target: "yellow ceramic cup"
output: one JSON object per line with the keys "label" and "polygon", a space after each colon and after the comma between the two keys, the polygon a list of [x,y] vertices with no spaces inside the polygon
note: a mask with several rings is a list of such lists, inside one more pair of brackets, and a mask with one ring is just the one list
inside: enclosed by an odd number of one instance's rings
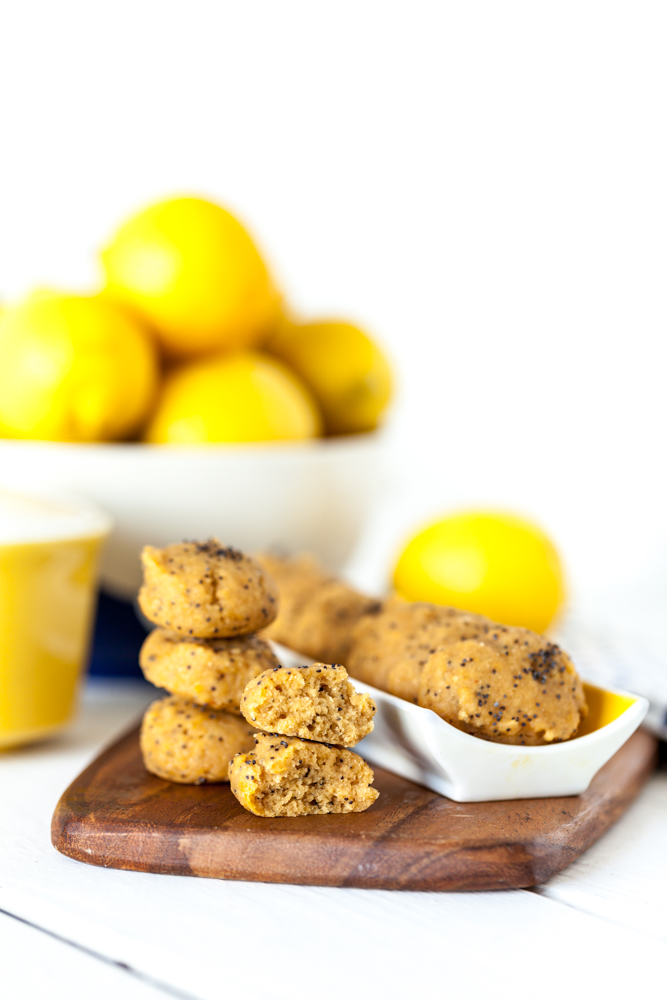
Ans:
{"label": "yellow ceramic cup", "polygon": [[98,553],[111,528],[111,521],[104,513],[80,501],[50,497],[22,496],[0,488],[0,749],[49,736],[64,727],[74,714],[79,679],[86,661],[93,614]]}

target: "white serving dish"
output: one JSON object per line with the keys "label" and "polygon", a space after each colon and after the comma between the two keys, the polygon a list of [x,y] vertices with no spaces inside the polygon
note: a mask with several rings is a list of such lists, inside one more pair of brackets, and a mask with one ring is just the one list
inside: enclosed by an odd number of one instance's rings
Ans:
{"label": "white serving dish", "polygon": [[[592,718],[584,720],[581,735],[571,740],[549,746],[513,746],[486,741],[463,732],[443,720],[432,711],[378,690],[353,679],[354,687],[371,695],[378,704],[374,730],[354,750],[370,762],[459,802],[486,801],[576,795],[586,790],[595,774],[632,735],[647,714],[648,702],[645,698],[620,691],[612,691],[585,685]],[[614,704],[619,713],[604,725],[603,718],[614,715]]]}
{"label": "white serving dish", "polygon": [[170,446],[139,444],[78,444],[0,439],[0,486],[30,490],[67,490],[96,502],[112,516],[116,526],[101,558],[101,582],[113,593],[129,600],[135,597],[140,583],[139,550],[145,544],[164,545],[184,539],[217,536],[224,542],[250,552],[273,547],[289,552],[311,551],[333,570],[339,570],[351,555],[381,484],[382,434],[369,434],[304,442],[277,442],[234,445]]}
{"label": "white serving dish", "polygon": [[[351,678],[356,689],[370,694],[377,706],[373,732],[353,749],[370,762],[458,802],[489,801],[576,795],[585,791],[596,773],[630,737],[643,721],[648,709],[648,699],[620,690],[606,689],[584,683],[589,710],[576,739],[547,746],[513,746],[487,741],[462,732],[442,719],[433,712]],[[293,651],[277,645],[276,652],[281,662],[291,664],[310,662]]]}

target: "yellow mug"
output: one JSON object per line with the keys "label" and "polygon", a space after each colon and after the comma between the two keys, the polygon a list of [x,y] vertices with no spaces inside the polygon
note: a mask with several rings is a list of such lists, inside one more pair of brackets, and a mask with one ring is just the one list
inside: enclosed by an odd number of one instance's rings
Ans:
{"label": "yellow mug", "polygon": [[95,603],[98,553],[113,524],[106,514],[82,501],[50,496],[26,496],[0,488],[0,749],[44,738],[65,727],[75,712],[79,679],[86,662]]}

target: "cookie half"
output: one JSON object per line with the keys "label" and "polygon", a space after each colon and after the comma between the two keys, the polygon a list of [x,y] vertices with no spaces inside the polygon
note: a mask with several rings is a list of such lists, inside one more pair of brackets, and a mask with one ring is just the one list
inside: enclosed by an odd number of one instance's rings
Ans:
{"label": "cookie half", "polygon": [[319,814],[361,812],[372,806],[379,793],[371,787],[374,778],[372,770],[363,759],[351,751],[321,743],[269,734],[257,734],[255,750],[235,756],[229,768],[231,790],[242,806],[256,815],[267,817],[292,817]]}
{"label": "cookie half", "polygon": [[246,687],[241,700],[241,712],[248,722],[266,731],[349,747],[353,746],[372,731],[376,706],[370,695],[356,692],[343,666],[316,663],[298,668],[277,666],[252,680]]}

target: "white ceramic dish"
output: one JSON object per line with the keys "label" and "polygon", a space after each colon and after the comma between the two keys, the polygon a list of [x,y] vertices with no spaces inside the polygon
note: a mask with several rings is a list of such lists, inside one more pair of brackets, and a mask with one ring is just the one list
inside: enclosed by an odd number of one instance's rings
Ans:
{"label": "white ceramic dish", "polygon": [[[648,700],[624,691],[607,689],[585,684],[589,713],[575,739],[549,746],[512,746],[483,740],[458,730],[431,711],[377,689],[352,678],[355,688],[371,695],[378,706],[373,732],[353,749],[370,762],[459,802],[488,801],[575,795],[585,791],[596,773],[629,738],[640,725],[648,710]],[[295,664],[309,661],[279,645],[275,650],[283,663]]]}
{"label": "white ceramic dish", "polygon": [[71,491],[95,501],[113,517],[116,526],[102,556],[101,581],[112,593],[132,600],[140,583],[138,552],[144,544],[164,545],[186,538],[203,538],[216,535],[223,541],[250,552],[274,546],[288,552],[308,550],[319,556],[332,570],[339,570],[351,555],[381,483],[382,435],[377,433],[299,443],[285,442],[187,447],[134,444],[74,444],[0,439],[0,484],[10,488]]}
{"label": "white ceramic dish", "polygon": [[648,709],[648,701],[644,698],[620,691],[612,691],[585,685],[592,718],[585,720],[582,734],[574,739],[550,746],[522,747],[489,742],[462,732],[440,718],[435,713],[354,680],[355,688],[368,692],[376,700],[377,712],[374,731],[354,749],[369,761],[459,802],[485,801],[575,795],[586,790],[595,774],[627,740],[642,722]]}

